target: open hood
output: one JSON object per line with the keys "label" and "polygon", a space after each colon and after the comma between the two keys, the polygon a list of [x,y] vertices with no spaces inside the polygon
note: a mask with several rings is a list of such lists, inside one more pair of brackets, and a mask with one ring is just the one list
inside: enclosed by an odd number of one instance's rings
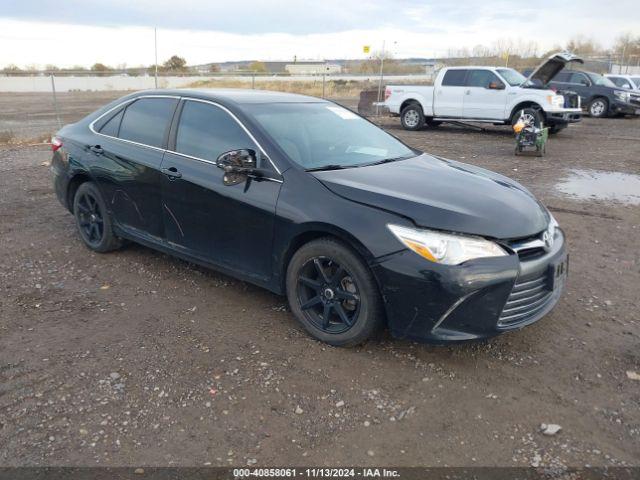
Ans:
{"label": "open hood", "polygon": [[547,83],[553,79],[553,77],[563,69],[567,63],[575,62],[583,64],[584,63],[583,59],[569,52],[560,52],[552,55],[532,72],[527,80],[535,85],[546,86]]}

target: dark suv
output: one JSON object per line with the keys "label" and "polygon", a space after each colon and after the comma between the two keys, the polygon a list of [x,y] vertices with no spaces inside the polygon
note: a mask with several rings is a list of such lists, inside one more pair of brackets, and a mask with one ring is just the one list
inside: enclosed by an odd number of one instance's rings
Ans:
{"label": "dark suv", "polygon": [[640,94],[617,87],[611,80],[597,73],[580,71],[569,71],[560,71],[549,83],[549,87],[565,90],[572,90],[578,93],[581,98],[581,104],[586,107],[591,117],[602,117],[622,115],[640,115]]}

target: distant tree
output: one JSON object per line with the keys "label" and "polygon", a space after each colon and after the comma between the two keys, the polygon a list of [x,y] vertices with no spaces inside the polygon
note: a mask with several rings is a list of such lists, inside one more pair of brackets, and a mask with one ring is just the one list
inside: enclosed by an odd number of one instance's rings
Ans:
{"label": "distant tree", "polygon": [[164,68],[169,71],[182,71],[186,69],[186,65],[187,63],[185,59],[176,55],[171,56],[163,65]]}
{"label": "distant tree", "polygon": [[8,64],[3,70],[3,72],[7,73],[11,73],[20,72],[21,70],[17,65],[13,64]]}
{"label": "distant tree", "polygon": [[249,68],[250,71],[258,73],[267,73],[268,71],[266,66],[263,62],[259,61],[254,61],[250,63]]}
{"label": "distant tree", "polygon": [[48,64],[45,66],[45,70],[48,71],[59,71],[60,69],[59,67],[53,64]]}
{"label": "distant tree", "polygon": [[220,72],[220,66],[216,64],[211,64],[209,67],[209,73],[215,73]]}
{"label": "distant tree", "polygon": [[602,55],[606,53],[600,45],[596,41],[591,38],[586,38],[580,35],[571,38],[566,45],[566,50],[576,54],[589,56]]}
{"label": "distant tree", "polygon": [[618,36],[614,44],[612,53],[621,60],[623,56],[628,61],[632,56],[637,58],[640,54],[640,36],[634,37],[629,31]]}
{"label": "distant tree", "polygon": [[101,63],[94,63],[96,64],[92,65],[91,70],[97,72],[106,72],[111,70],[111,68]]}

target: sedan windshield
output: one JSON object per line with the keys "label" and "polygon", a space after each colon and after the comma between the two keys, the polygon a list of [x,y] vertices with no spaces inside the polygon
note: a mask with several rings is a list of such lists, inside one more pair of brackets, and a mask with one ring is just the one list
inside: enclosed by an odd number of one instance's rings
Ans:
{"label": "sedan windshield", "polygon": [[508,69],[497,69],[498,73],[504,78],[510,86],[518,86],[523,84],[526,79],[523,75],[516,71],[512,69]]}
{"label": "sedan windshield", "polygon": [[331,103],[274,103],[247,105],[245,110],[251,114],[291,160],[308,170],[315,169],[333,169],[354,167],[394,160],[415,157],[416,153],[389,134],[349,110]]}
{"label": "sedan windshield", "polygon": [[640,77],[632,77],[632,81],[635,83],[636,87],[636,88],[640,89]]}

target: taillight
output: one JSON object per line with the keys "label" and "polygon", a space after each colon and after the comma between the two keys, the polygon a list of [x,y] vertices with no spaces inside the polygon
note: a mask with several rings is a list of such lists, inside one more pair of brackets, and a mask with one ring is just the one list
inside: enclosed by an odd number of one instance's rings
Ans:
{"label": "taillight", "polygon": [[385,101],[390,97],[392,93],[391,89],[387,87],[385,90]]}
{"label": "taillight", "polygon": [[60,149],[63,145],[63,143],[61,139],[57,137],[52,137],[51,142],[51,147],[53,152],[54,152]]}

